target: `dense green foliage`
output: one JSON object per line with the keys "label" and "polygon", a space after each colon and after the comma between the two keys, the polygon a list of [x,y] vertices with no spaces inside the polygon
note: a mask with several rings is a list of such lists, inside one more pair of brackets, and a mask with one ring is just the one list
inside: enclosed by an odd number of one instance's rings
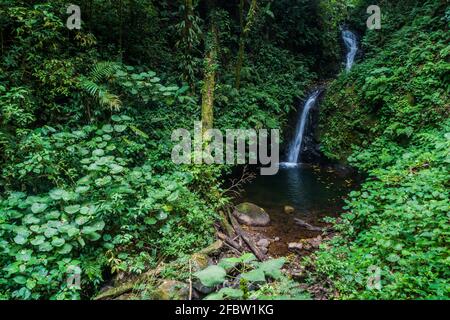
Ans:
{"label": "dense green foliage", "polygon": [[[297,19],[288,21],[284,18],[284,5],[290,5],[292,1],[271,7],[270,1],[261,1],[245,44],[245,51],[240,91],[234,88],[234,69],[240,34],[237,12],[239,2],[217,1],[211,7],[195,1],[189,13],[185,1],[122,0],[118,1],[78,1],[82,18],[82,30],[69,30],[66,26],[68,4],[64,1],[42,1],[0,0],[0,163],[2,170],[0,182],[0,296],[4,298],[31,299],[46,298],[86,298],[92,295],[106,279],[119,272],[140,273],[154,266],[161,259],[174,259],[205,246],[213,240],[215,213],[227,200],[222,194],[220,178],[226,168],[207,166],[175,166],[170,159],[172,130],[179,128],[193,129],[193,122],[200,120],[200,96],[208,25],[212,20],[218,29],[219,47],[215,107],[215,126],[221,128],[280,128],[285,122],[294,98],[303,96],[317,76],[310,68],[323,63],[323,58],[314,56],[317,51],[304,50],[305,54],[293,53],[311,47],[321,32],[334,33],[333,29],[316,28],[300,41],[293,42],[290,36],[302,34],[325,16],[327,11],[302,0],[293,18],[306,10],[311,13],[303,17],[300,26]],[[66,283],[70,266],[80,266],[82,273],[81,290],[68,289]]]}
{"label": "dense green foliage", "polygon": [[[340,26],[345,23],[361,32],[364,55],[351,72],[330,83],[321,110],[320,130],[321,149],[328,158],[348,162],[370,175],[360,191],[351,192],[347,213],[335,227],[340,233],[316,254],[314,280],[328,278],[340,298],[445,298],[449,296],[448,220],[450,179],[449,66],[448,24],[450,13],[445,1],[379,1],[383,14],[383,29],[365,32],[366,7],[373,1],[357,0],[258,0],[253,8],[247,1],[81,0],[82,30],[67,29],[67,1],[0,0],[0,299],[90,299],[108,279],[125,274],[136,275],[157,267],[161,261],[180,261],[213,241],[218,211],[231,200],[224,193],[224,175],[232,169],[228,166],[176,165],[171,161],[171,131],[182,127],[193,131],[194,121],[201,120],[202,91],[208,71],[214,73],[214,128],[285,128],[295,100],[303,98],[320,79],[329,78],[341,69]],[[253,256],[225,259],[197,274],[198,279],[227,281],[209,298],[309,298],[295,282],[280,272],[285,259],[255,262]],[[373,265],[381,268],[383,291],[368,290],[365,285],[367,268]],[[81,288],[66,286],[72,267],[82,268]],[[215,55],[211,64],[206,59],[213,46]],[[239,278],[240,287],[228,285]],[[238,7],[244,2],[242,17]],[[238,68],[240,85],[236,85]]]}
{"label": "dense green foliage", "polygon": [[[348,74],[344,74],[331,84],[321,109],[321,139],[323,151],[329,156],[340,159],[348,159],[351,164],[368,173],[369,177],[360,191],[351,192],[346,213],[336,227],[340,234],[318,253],[316,264],[319,275],[331,278],[341,298],[381,298],[385,299],[448,298],[450,293],[449,268],[450,159],[449,53],[448,7],[442,1],[407,1],[385,8],[388,18],[379,32],[369,31],[363,39],[365,58]],[[371,265],[381,269],[381,290],[367,288],[368,269]]]}
{"label": "dense green foliage", "polygon": [[285,258],[272,259],[262,262],[258,262],[255,256],[251,252],[238,257],[224,258],[216,265],[210,266],[194,274],[206,287],[223,286],[215,292],[208,295],[205,299],[210,300],[235,299],[251,300],[258,299],[264,300],[277,299],[289,300],[292,299],[309,299],[309,295],[302,290],[294,281],[288,278],[282,273],[281,269],[285,263]]}

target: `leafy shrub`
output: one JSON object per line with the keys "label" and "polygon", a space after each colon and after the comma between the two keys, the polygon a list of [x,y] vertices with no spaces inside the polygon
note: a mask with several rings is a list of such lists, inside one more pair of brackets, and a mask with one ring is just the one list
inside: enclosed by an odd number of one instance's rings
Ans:
{"label": "leafy shrub", "polygon": [[188,189],[193,176],[187,172],[167,172],[159,175],[147,161],[146,153],[150,153],[145,135],[132,124],[132,119],[126,116],[114,116],[111,124],[86,126],[74,131],[58,131],[50,126],[39,129],[24,138],[16,155],[16,162],[5,168],[2,183],[11,192],[0,201],[0,240],[2,252],[0,259],[3,267],[0,271],[2,291],[14,298],[76,298],[81,293],[66,287],[67,270],[69,266],[80,266],[83,282],[88,287],[101,282],[103,269],[108,263],[105,253],[110,250],[109,265],[115,270],[129,271],[131,265],[122,262],[135,254],[139,257],[141,250],[149,251],[154,259],[157,254],[175,255],[182,252],[188,252],[205,245],[211,240],[211,231],[214,214],[203,201]]}
{"label": "leafy shrub", "polygon": [[[367,50],[367,59],[359,64],[348,74],[343,74],[331,85],[321,110],[322,150],[331,157],[345,161],[366,172],[369,176],[361,190],[352,192],[348,201],[347,212],[335,227],[340,234],[321,248],[314,263],[317,273],[311,278],[317,280],[330,279],[337,298],[350,299],[448,299],[450,292],[448,247],[450,200],[450,128],[448,102],[448,62],[444,61],[448,54],[448,44],[446,40],[446,23],[443,17],[444,8],[439,1],[428,1],[424,3],[410,1],[386,11],[388,15],[401,17],[404,13],[404,6],[410,7],[410,13],[399,29],[392,30],[390,25],[380,47],[380,35],[372,33],[366,35],[363,42]],[[368,271],[373,265],[381,271],[381,290],[371,289],[366,285],[372,274]]]}
{"label": "leafy shrub", "polygon": [[262,262],[258,262],[252,253],[246,253],[239,257],[224,258],[216,265],[212,265],[194,274],[205,287],[216,287],[217,291],[208,295],[205,299],[210,300],[235,299],[258,299],[262,300],[269,299],[309,299],[309,295],[299,288],[297,284],[288,278],[282,273],[281,269],[285,263],[285,258],[272,259]]}

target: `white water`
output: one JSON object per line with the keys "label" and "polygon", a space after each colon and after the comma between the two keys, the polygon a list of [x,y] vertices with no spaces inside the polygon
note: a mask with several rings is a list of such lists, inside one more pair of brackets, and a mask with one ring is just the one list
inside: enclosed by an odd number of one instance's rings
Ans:
{"label": "white water", "polygon": [[301,149],[303,142],[303,138],[306,130],[306,126],[308,117],[310,111],[314,106],[320,93],[320,90],[316,90],[309,96],[305,104],[299,120],[297,124],[296,130],[294,138],[289,147],[288,154],[288,163],[295,164],[299,163],[301,160]]}
{"label": "white water", "polygon": [[[317,98],[320,94],[321,90],[315,90],[308,98],[304,105],[304,107],[297,125],[294,138],[289,146],[287,162],[281,163],[279,167],[287,167],[285,168],[296,167],[301,161],[301,150],[303,143],[303,139],[305,134],[308,117],[310,110],[315,106]],[[346,63],[346,70],[350,71],[353,65],[358,49],[358,44],[356,36],[354,33],[348,30],[342,30],[342,37],[347,48]]]}
{"label": "white water", "polygon": [[355,35],[355,34],[348,30],[343,30],[342,33],[342,37],[344,41],[346,47],[348,51],[347,50],[346,63],[346,71],[350,71],[354,63],[355,57],[358,50],[357,39]]}

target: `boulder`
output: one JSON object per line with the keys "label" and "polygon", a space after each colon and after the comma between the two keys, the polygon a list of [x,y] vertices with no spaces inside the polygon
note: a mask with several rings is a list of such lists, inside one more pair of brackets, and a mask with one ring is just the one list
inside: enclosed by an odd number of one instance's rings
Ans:
{"label": "boulder", "polygon": [[202,295],[206,295],[212,293],[214,290],[215,289],[211,287],[207,287],[202,284],[199,280],[197,280],[193,282],[193,287],[198,293]]}
{"label": "boulder", "polygon": [[265,238],[261,239],[257,242],[257,244],[258,246],[263,248],[267,248],[270,244],[270,241],[267,239],[263,239]]}
{"label": "boulder", "polygon": [[313,247],[311,248],[318,249],[323,240],[321,235],[318,236],[314,238],[306,240],[308,241],[308,243]]}
{"label": "boulder", "polygon": [[289,243],[288,245],[288,249],[293,251],[300,250],[304,249],[302,243]]}
{"label": "boulder", "polygon": [[153,293],[153,298],[156,300],[187,300],[189,297],[189,286],[182,282],[174,280],[162,280],[161,284],[157,287]]}
{"label": "boulder", "polygon": [[291,214],[295,211],[294,207],[286,205],[285,207],[284,205],[284,212],[287,214]]}
{"label": "boulder", "polygon": [[208,266],[209,262],[209,259],[207,255],[200,253],[196,253],[192,255],[190,261],[191,259],[192,272],[196,272],[204,269]]}
{"label": "boulder", "polygon": [[246,202],[242,203],[235,207],[233,214],[241,224],[252,226],[267,226],[270,222],[270,218],[264,209],[256,205],[251,203]]}

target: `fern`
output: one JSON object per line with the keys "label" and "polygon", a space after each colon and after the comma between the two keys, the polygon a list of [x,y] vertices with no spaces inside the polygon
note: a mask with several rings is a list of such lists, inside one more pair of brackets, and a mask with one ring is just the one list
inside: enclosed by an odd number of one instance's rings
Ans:
{"label": "fern", "polygon": [[119,68],[119,64],[112,62],[100,62],[95,65],[89,75],[89,77],[92,81],[99,82],[105,79],[112,77],[116,72]]}
{"label": "fern", "polygon": [[90,96],[96,99],[96,100],[101,106],[106,107],[112,110],[119,110],[122,104],[120,98],[116,95],[110,92],[106,86],[100,83],[103,81],[109,81],[115,73],[120,67],[115,63],[109,62],[102,62],[95,65],[87,77],[85,76],[80,76],[79,79],[80,87]]}

